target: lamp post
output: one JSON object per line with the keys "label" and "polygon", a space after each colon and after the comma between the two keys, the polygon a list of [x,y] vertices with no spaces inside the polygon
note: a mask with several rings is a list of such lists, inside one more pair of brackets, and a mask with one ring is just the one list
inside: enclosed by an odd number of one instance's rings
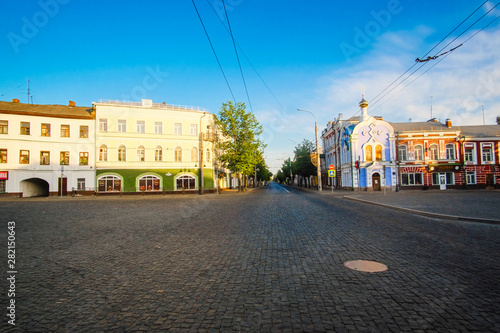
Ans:
{"label": "lamp post", "polygon": [[314,117],[315,121],[315,126],[316,146],[316,151],[317,157],[316,155],[317,167],[318,189],[318,191],[322,191],[322,184],[321,175],[320,162],[319,143],[318,131],[317,127],[317,123],[315,115],[312,112],[305,110],[299,108],[298,111],[310,113]]}

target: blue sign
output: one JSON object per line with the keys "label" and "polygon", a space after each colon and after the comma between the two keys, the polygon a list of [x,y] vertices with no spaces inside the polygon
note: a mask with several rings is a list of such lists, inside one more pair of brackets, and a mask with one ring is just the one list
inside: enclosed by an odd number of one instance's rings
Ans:
{"label": "blue sign", "polygon": [[335,177],[336,173],[335,174],[335,170],[328,170],[329,177]]}

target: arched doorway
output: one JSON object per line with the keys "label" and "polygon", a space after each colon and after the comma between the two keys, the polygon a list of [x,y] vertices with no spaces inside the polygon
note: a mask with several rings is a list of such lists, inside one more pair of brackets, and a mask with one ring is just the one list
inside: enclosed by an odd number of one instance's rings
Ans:
{"label": "arched doorway", "polygon": [[43,179],[37,178],[30,178],[20,182],[20,186],[22,193],[23,197],[32,197],[49,196],[49,183]]}
{"label": "arched doorway", "polygon": [[372,176],[372,180],[373,190],[376,191],[381,191],[381,190],[380,173],[374,173]]}

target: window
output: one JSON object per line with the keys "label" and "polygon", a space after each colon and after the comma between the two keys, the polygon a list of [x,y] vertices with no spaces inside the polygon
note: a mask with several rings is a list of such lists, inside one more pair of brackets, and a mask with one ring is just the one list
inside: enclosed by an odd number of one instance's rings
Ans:
{"label": "window", "polygon": [[7,163],[7,149],[0,149],[0,163]]}
{"label": "window", "polygon": [[198,135],[198,128],[197,124],[191,124],[190,127],[190,135],[194,136],[197,135]]}
{"label": "window", "polygon": [[126,120],[118,120],[118,124],[117,129],[118,127],[118,132],[126,132]]}
{"label": "window", "polygon": [[211,156],[210,151],[211,150],[207,148],[206,153],[206,161],[209,162],[210,162]]}
{"label": "window", "polygon": [[416,186],[424,184],[423,183],[422,178],[422,173],[404,173],[406,174],[402,174],[402,185],[409,186],[416,185]]}
{"label": "window", "polygon": [[77,190],[80,191],[84,191],[85,189],[85,178],[77,178]]}
{"label": "window", "polygon": [[107,146],[105,145],[101,145],[99,149],[99,161],[107,161]]}
{"label": "window", "polygon": [[182,162],[182,151],[181,147],[176,147],[174,153],[174,161],[177,162]]}
{"label": "window", "polygon": [[176,179],[176,189],[179,190],[184,190],[182,189],[188,190],[192,190],[196,189],[196,179],[192,176],[188,175],[184,175],[179,177]]}
{"label": "window", "polygon": [[465,153],[464,154],[464,158],[465,162],[472,163],[474,163],[475,159],[474,157],[475,155],[475,145],[472,143],[467,143],[469,144],[465,144],[464,149]]}
{"label": "window", "polygon": [[423,160],[423,153],[422,146],[420,145],[416,145],[415,147],[414,145],[414,150],[415,160]]}
{"label": "window", "polygon": [[29,164],[29,159],[30,155],[29,150],[20,150],[20,164]]}
{"label": "window", "polygon": [[407,147],[404,145],[400,145],[399,147],[398,145],[398,150],[399,160],[402,161],[406,161],[407,159]]}
{"label": "window", "polygon": [[371,161],[373,160],[372,153],[372,147],[373,146],[369,145],[365,147],[366,154],[365,152],[366,157],[366,161]]}
{"label": "window", "polygon": [[80,128],[80,138],[88,138],[89,132],[89,128],[90,127],[81,125]]}
{"label": "window", "polygon": [[484,143],[481,145],[482,155],[482,162],[483,164],[490,163],[494,162],[493,153],[493,145],[490,143]]}
{"label": "window", "polygon": [[191,150],[191,162],[197,162],[198,160],[198,149],[195,147],[194,146]]}
{"label": "window", "polygon": [[48,124],[41,124],[41,136],[43,136],[50,137],[50,126],[52,125]]}
{"label": "window", "polygon": [[162,122],[155,122],[155,134],[162,134]]}
{"label": "window", "polygon": [[145,150],[144,146],[139,146],[137,149],[137,161],[139,161],[144,162],[145,160]]}
{"label": "window", "polygon": [[104,119],[103,118],[99,119],[99,131],[107,132],[108,131],[107,120],[108,119]]}
{"label": "window", "polygon": [[137,121],[137,133],[145,133],[145,121]]}
{"label": "window", "polygon": [[61,137],[70,137],[70,125],[61,125]]}
{"label": "window", "polygon": [[447,144],[446,147],[446,159],[451,160],[455,160],[456,158],[455,149],[455,145],[453,144]]}
{"label": "window", "polygon": [[182,135],[182,124],[180,123],[175,123],[174,126],[174,134],[177,135]]}
{"label": "window", "polygon": [[61,151],[60,154],[60,165],[69,165],[69,152],[67,151]]}
{"label": "window", "polygon": [[466,174],[466,178],[467,184],[476,184],[476,175],[475,171],[467,171]]}
{"label": "window", "polygon": [[161,146],[157,146],[155,149],[155,161],[157,162],[161,162],[162,160],[162,148]]}
{"label": "window", "polygon": [[375,149],[376,159],[378,161],[382,161],[382,147],[381,145],[377,145]]}
{"label": "window", "polygon": [[433,180],[433,185],[440,185],[440,177],[441,175],[445,175],[446,177],[446,185],[454,185],[454,173],[450,172],[446,172],[448,173],[434,173],[432,174]]}
{"label": "window", "polygon": [[139,190],[142,191],[158,191],[161,189],[160,182],[160,178],[156,176],[149,175],[147,176],[141,177],[139,180]]}
{"label": "window", "polygon": [[118,147],[118,161],[126,161],[126,147],[122,145]]}
{"label": "window", "polygon": [[8,121],[4,120],[0,120],[0,134],[8,134]]}
{"label": "window", "polygon": [[98,179],[98,191],[101,192],[117,192],[121,191],[121,180],[119,177],[115,176],[104,176]]}
{"label": "window", "polygon": [[80,152],[79,155],[79,165],[88,165],[89,152]]}
{"label": "window", "polygon": [[21,122],[20,134],[23,135],[30,135],[30,123],[28,122]]}
{"label": "window", "polygon": [[432,144],[429,149],[430,153],[430,159],[433,160],[438,160],[439,153],[438,146],[437,144]]}
{"label": "window", "polygon": [[48,151],[41,151],[40,154],[40,165],[50,165],[50,152]]}

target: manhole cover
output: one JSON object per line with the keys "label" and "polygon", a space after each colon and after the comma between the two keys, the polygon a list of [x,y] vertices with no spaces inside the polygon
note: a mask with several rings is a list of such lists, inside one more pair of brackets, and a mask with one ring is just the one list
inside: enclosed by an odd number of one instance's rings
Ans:
{"label": "manhole cover", "polygon": [[348,268],[354,270],[373,273],[376,272],[380,272],[385,271],[389,268],[385,265],[374,261],[360,260],[353,260],[351,261],[347,261],[343,264]]}

